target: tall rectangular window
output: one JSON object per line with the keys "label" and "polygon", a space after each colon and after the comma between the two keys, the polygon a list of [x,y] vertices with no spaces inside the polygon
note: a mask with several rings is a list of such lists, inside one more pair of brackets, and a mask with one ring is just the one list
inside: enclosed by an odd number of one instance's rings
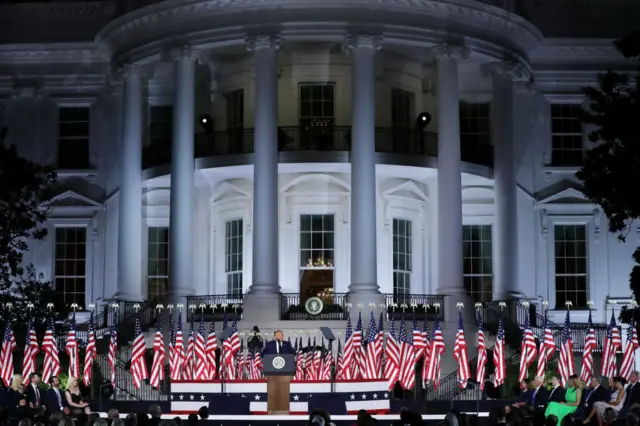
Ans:
{"label": "tall rectangular window", "polygon": [[415,98],[414,94],[415,93],[400,89],[394,88],[392,90],[391,108],[392,122],[392,128],[413,128],[415,121],[415,115],[414,110]]}
{"label": "tall rectangular window", "polygon": [[310,297],[319,297],[327,301],[333,301],[335,259],[334,253],[335,245],[335,218],[333,214],[315,215],[305,214],[300,216],[300,292],[302,305]]}
{"label": "tall rectangular window", "polygon": [[147,283],[148,301],[160,301],[167,295],[169,287],[169,227],[148,227],[148,246]]}
{"label": "tall rectangular window", "polygon": [[149,106],[149,113],[148,136],[148,142],[149,146],[160,147],[170,149],[171,145],[173,126],[173,106]]}
{"label": "tall rectangular window", "polygon": [[412,225],[411,221],[403,219],[399,219],[393,218],[393,292],[394,296],[411,294],[412,255]]}
{"label": "tall rectangular window", "polygon": [[460,137],[462,146],[478,146],[485,147],[490,145],[491,136],[490,123],[490,103],[480,103],[460,102],[459,106],[460,120]]}
{"label": "tall rectangular window", "polygon": [[335,114],[335,83],[328,82],[326,83],[305,83],[299,85],[299,118],[301,127],[306,128],[326,127],[333,126]]}
{"label": "tall rectangular window", "polygon": [[582,124],[580,119],[581,107],[579,104],[551,104],[551,110],[552,132],[552,149],[551,164],[555,166],[581,166],[583,163],[583,145]]}
{"label": "tall rectangular window", "polygon": [[67,305],[74,303],[84,307],[85,302],[86,274],[86,241],[87,235],[85,227],[59,227],[55,229],[55,264],[54,279],[56,292],[60,295],[63,303]]}
{"label": "tall rectangular window", "polygon": [[227,221],[225,225],[225,270],[227,286],[227,294],[230,296],[241,297],[243,293],[243,219],[234,219],[236,220]]}
{"label": "tall rectangular window", "polygon": [[556,309],[565,309],[565,301],[571,301],[574,308],[587,307],[588,291],[587,247],[586,230],[586,225],[556,225],[554,229],[555,261]]}
{"label": "tall rectangular window", "polygon": [[227,130],[242,130],[244,127],[244,89],[237,89],[224,95],[225,98],[227,115]]}
{"label": "tall rectangular window", "polygon": [[465,288],[468,294],[473,297],[476,301],[483,302],[492,300],[493,270],[492,247],[492,229],[491,225],[463,225],[463,279]]}
{"label": "tall rectangular window", "polygon": [[89,137],[90,135],[90,112],[89,107],[60,107],[58,113],[58,157],[57,166],[61,169],[86,169],[90,167]]}

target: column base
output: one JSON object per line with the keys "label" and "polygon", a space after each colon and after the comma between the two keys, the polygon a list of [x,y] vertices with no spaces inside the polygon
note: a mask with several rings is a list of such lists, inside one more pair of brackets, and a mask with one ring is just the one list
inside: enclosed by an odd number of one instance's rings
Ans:
{"label": "column base", "polygon": [[451,290],[443,290],[436,293],[444,296],[443,309],[444,316],[440,316],[445,321],[450,322],[455,321],[457,325],[459,309],[456,304],[461,303],[465,306],[462,310],[463,314],[463,320],[465,323],[470,322],[475,322],[475,303],[473,298],[463,291]]}
{"label": "column base", "polygon": [[145,300],[146,299],[141,293],[125,292],[118,292],[120,291],[116,292],[112,298],[114,301],[129,302],[141,302]]}
{"label": "column base", "polygon": [[348,298],[348,302],[352,304],[351,311],[358,311],[358,305],[362,305],[362,311],[368,314],[370,308],[370,304],[375,304],[374,312],[379,312],[379,306],[385,303],[385,298],[384,294],[378,293],[349,293],[347,297]]}
{"label": "column base", "polygon": [[280,307],[281,303],[281,294],[262,294],[250,293],[243,296],[243,321],[249,323],[250,327],[257,324],[260,328],[260,324],[271,321],[279,321],[281,317]]}
{"label": "column base", "polygon": [[495,301],[501,301],[518,300],[523,299],[523,295],[519,292],[515,291],[508,291],[504,292],[494,293],[492,296],[492,300]]}

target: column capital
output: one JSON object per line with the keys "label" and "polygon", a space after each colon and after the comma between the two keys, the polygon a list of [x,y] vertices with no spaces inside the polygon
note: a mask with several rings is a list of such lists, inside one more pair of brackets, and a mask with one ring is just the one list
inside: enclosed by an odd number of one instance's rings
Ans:
{"label": "column capital", "polygon": [[375,51],[381,50],[383,45],[383,40],[382,36],[365,34],[358,35],[349,35],[344,38],[342,45],[342,52],[348,55],[353,49],[360,48],[366,48],[371,49]]}
{"label": "column capital", "polygon": [[272,49],[279,50],[282,46],[282,41],[279,35],[262,35],[254,37],[248,37],[246,40],[246,46],[248,51],[253,52],[260,49]]}
{"label": "column capital", "polygon": [[434,58],[434,59],[439,60],[445,58],[451,58],[461,60],[465,60],[469,58],[470,54],[470,50],[466,47],[462,45],[450,43],[441,43],[430,48],[430,51]]}
{"label": "column capital", "polygon": [[110,74],[110,81],[121,81],[133,75],[139,75],[143,80],[150,79],[153,75],[153,70],[149,66],[143,65],[123,63],[124,64],[119,64],[111,69]]}
{"label": "column capital", "polygon": [[530,80],[530,75],[521,65],[514,61],[500,61],[498,62],[492,62],[481,65],[481,71],[484,76],[490,76],[495,77],[499,76],[509,78],[515,82],[526,82]]}
{"label": "column capital", "polygon": [[201,52],[198,50],[191,47],[190,45],[186,44],[187,45],[169,47],[166,51],[166,57],[173,61],[182,60],[187,60],[196,61],[201,59]]}

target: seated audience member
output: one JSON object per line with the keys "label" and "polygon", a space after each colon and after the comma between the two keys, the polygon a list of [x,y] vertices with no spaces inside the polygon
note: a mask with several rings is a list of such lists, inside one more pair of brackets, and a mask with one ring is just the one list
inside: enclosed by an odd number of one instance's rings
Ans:
{"label": "seated audience member", "polygon": [[555,415],[557,417],[557,421],[562,424],[564,417],[571,415],[577,410],[580,404],[582,391],[581,387],[581,383],[577,375],[571,375],[568,379],[568,388],[565,393],[565,400],[562,402],[551,401],[548,405],[545,412],[545,416]]}
{"label": "seated audience member", "polygon": [[593,405],[597,402],[608,401],[610,393],[608,389],[601,385],[600,379],[596,377],[592,377],[590,381],[588,386],[583,393],[582,405],[589,412],[593,409]]}
{"label": "seated audience member", "polygon": [[46,392],[44,398],[44,402],[46,409],[47,413],[52,413],[61,412],[65,414],[69,414],[69,409],[63,391],[59,389],[60,383],[60,379],[56,376],[52,376],[49,380],[50,389]]}
{"label": "seated audience member", "polygon": [[546,425],[544,426],[558,426],[558,420],[556,416],[554,415],[549,415],[546,419],[544,424]]}
{"label": "seated audience member", "polygon": [[628,384],[626,388],[625,407],[629,407],[635,403],[640,403],[640,385],[638,382],[640,375],[639,371],[632,371],[630,374]]}
{"label": "seated audience member", "polygon": [[518,401],[514,403],[510,406],[505,406],[505,412],[509,413],[512,408],[517,408],[532,403],[533,389],[531,389],[531,379],[525,378],[519,382],[519,386],[520,392],[519,396]]}
{"label": "seated audience member", "polygon": [[83,400],[78,384],[77,378],[72,376],[68,378],[67,384],[67,388],[65,392],[65,397],[66,403],[74,417],[79,417],[83,415],[88,415],[92,413],[87,402]]}
{"label": "seated audience member", "polygon": [[149,426],[158,426],[162,420],[162,411],[160,406],[156,404],[154,404],[149,407],[148,411],[150,416],[149,422]]}
{"label": "seated audience member", "polygon": [[543,408],[547,405],[549,398],[549,392],[544,386],[544,377],[540,376],[536,376],[533,381],[533,386],[530,404],[535,408]]}
{"label": "seated audience member", "polygon": [[123,420],[119,418],[113,420],[110,426],[125,426],[125,424]]}
{"label": "seated audience member", "polygon": [[556,374],[551,379],[552,388],[549,393],[548,402],[556,402],[560,403],[565,401],[565,389],[561,385],[560,376]]}
{"label": "seated audience member", "polygon": [[39,407],[43,405],[42,396],[39,388],[40,380],[40,376],[36,373],[32,373],[29,377],[29,385],[25,389],[25,394],[27,403],[29,407],[34,408]]}
{"label": "seated audience member", "polygon": [[617,413],[623,408],[625,399],[625,388],[626,380],[621,377],[616,377],[612,379],[612,389],[613,391],[608,402],[597,402],[593,404],[593,408],[586,419],[582,422],[585,424],[591,422],[595,418],[599,425],[602,426],[604,421],[605,410],[609,408],[613,409]]}
{"label": "seated audience member", "polygon": [[325,410],[315,409],[311,411],[309,418],[308,425],[319,426],[328,426],[332,425],[331,420],[329,413]]}
{"label": "seated audience member", "polygon": [[6,402],[10,417],[15,418],[23,417],[26,413],[27,404],[22,377],[22,374],[14,374],[10,383],[10,386],[7,395]]}

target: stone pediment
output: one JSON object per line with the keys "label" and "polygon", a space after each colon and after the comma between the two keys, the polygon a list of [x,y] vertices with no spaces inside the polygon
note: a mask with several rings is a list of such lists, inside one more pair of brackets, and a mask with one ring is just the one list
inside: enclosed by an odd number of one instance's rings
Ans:
{"label": "stone pediment", "polygon": [[543,198],[538,201],[540,205],[547,204],[545,205],[562,204],[592,204],[592,202],[586,198],[584,194],[579,190],[575,188],[566,188]]}
{"label": "stone pediment", "polygon": [[416,200],[422,202],[427,200],[427,196],[423,190],[418,187],[414,181],[408,180],[398,185],[388,189],[384,191],[382,195],[385,197],[399,197]]}
{"label": "stone pediment", "polygon": [[234,183],[227,181],[220,184],[213,193],[210,199],[212,203],[223,201],[228,201],[242,199],[251,199],[252,195],[252,192]]}
{"label": "stone pediment", "polygon": [[102,204],[98,202],[71,190],[67,190],[55,196],[45,204],[46,207],[53,208],[59,207],[63,208],[67,207],[86,208],[97,210],[103,208]]}

